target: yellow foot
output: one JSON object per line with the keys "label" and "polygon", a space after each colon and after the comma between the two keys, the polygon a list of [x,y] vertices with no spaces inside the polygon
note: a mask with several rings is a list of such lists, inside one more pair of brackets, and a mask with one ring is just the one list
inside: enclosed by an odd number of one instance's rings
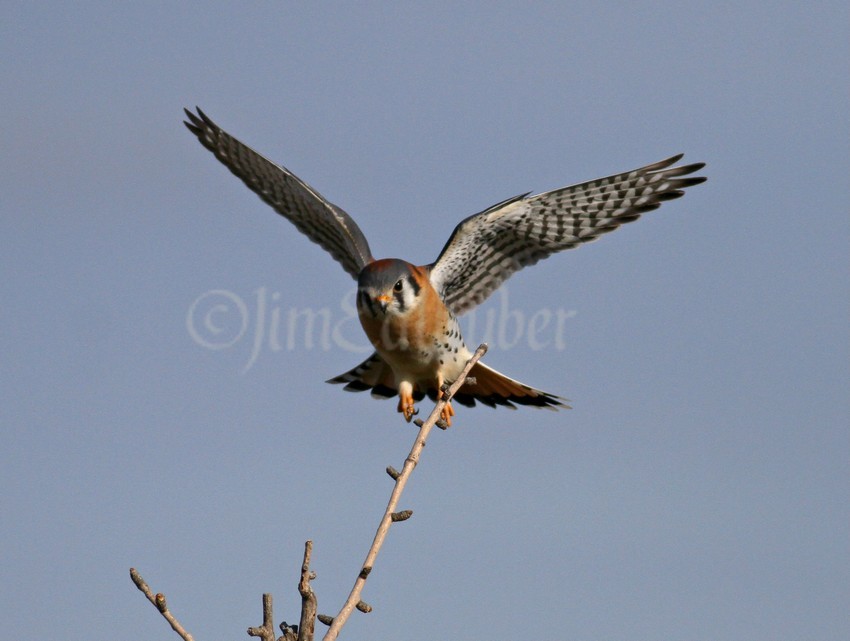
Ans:
{"label": "yellow foot", "polygon": [[[445,422],[447,426],[451,426],[451,418],[455,413],[450,402],[447,402],[441,411],[441,419]],[[438,403],[444,396],[443,387],[443,379],[441,375],[438,379],[437,394]]]}
{"label": "yellow foot", "polygon": [[397,411],[402,414],[407,422],[411,421],[413,416],[418,413],[414,405],[414,400],[412,395],[400,395],[400,399],[398,404]]}
{"label": "yellow foot", "polygon": [[451,405],[451,403],[447,403],[441,411],[441,419],[445,422],[447,426],[451,426],[451,417],[455,415],[455,413]]}

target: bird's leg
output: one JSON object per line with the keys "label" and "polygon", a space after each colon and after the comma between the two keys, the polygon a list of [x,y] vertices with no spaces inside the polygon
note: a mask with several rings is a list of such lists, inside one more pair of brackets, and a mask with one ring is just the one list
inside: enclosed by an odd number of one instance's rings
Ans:
{"label": "bird's leg", "polygon": [[[447,426],[451,426],[451,417],[455,415],[455,413],[452,407],[451,402],[447,402],[441,411],[440,417],[445,422]],[[437,398],[438,402],[443,398],[444,394],[443,390],[444,380],[442,374],[438,374],[437,383]]]}
{"label": "bird's leg", "polygon": [[447,426],[451,426],[451,417],[455,415],[453,408],[449,401],[444,407],[441,412],[441,417],[445,422]]}
{"label": "bird's leg", "polygon": [[413,395],[413,387],[411,383],[407,381],[402,381],[399,385],[398,389],[399,393],[399,402],[397,408],[398,412],[402,413],[406,421],[410,422],[413,416],[417,413],[415,409]]}

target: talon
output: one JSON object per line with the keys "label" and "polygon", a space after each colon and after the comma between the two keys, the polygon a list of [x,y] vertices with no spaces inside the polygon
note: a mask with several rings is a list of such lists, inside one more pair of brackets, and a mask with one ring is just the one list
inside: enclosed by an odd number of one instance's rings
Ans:
{"label": "talon", "polygon": [[441,419],[445,422],[447,426],[451,426],[451,417],[455,415],[455,413],[452,407],[451,403],[447,403],[441,411]]}
{"label": "talon", "polygon": [[[455,415],[451,402],[447,402],[441,411],[440,418],[445,422],[447,426],[451,426],[451,417]],[[443,388],[443,385],[440,385],[437,396],[438,401],[446,396],[446,392]]]}
{"label": "talon", "polygon": [[415,408],[413,396],[402,394],[400,397],[397,409],[398,412],[403,414],[404,417],[407,422],[411,421],[414,415],[418,414],[418,410]]}

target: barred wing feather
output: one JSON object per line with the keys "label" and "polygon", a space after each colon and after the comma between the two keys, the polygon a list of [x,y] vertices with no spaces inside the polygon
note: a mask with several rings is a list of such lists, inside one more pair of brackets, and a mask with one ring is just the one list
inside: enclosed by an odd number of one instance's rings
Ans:
{"label": "barred wing feather", "polygon": [[515,272],[553,254],[594,240],[628,222],[636,220],[644,213],[658,208],[662,202],[683,196],[685,188],[704,182],[706,178],[689,175],[704,167],[704,162],[675,167],[682,154],[627,172],[531,196],[525,194],[507,200],[462,221],[455,229],[438,258],[430,267],[431,282],[454,313],[460,315],[478,305]]}

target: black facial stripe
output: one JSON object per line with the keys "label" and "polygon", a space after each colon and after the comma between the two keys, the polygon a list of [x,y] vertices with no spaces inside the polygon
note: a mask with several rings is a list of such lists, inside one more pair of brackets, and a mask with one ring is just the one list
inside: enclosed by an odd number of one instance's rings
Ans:
{"label": "black facial stripe", "polygon": [[403,297],[403,292],[395,292],[394,290],[393,295],[395,299],[396,299],[398,303],[399,311],[403,312],[405,309],[405,305]]}
{"label": "black facial stripe", "polygon": [[415,280],[412,276],[411,276],[407,278],[407,281],[410,285],[413,291],[414,296],[417,296],[421,288],[420,286]]}
{"label": "black facial stripe", "polygon": [[360,290],[358,293],[358,300],[360,303],[360,307],[367,307],[372,316],[376,316],[374,304],[370,296],[364,291]]}

